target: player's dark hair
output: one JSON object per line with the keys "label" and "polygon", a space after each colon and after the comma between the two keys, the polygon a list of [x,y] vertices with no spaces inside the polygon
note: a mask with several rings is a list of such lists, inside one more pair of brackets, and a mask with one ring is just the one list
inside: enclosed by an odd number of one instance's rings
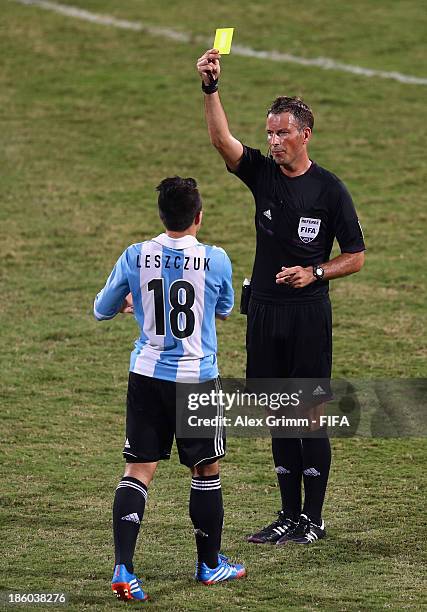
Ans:
{"label": "player's dark hair", "polygon": [[271,114],[275,115],[288,112],[293,115],[298,125],[299,130],[309,127],[312,131],[314,124],[314,117],[312,111],[309,106],[305,104],[301,98],[297,97],[278,96],[273,102],[267,112],[267,116]]}
{"label": "player's dark hair", "polygon": [[156,189],[159,193],[158,199],[159,215],[166,228],[171,231],[182,231],[191,226],[196,216],[202,208],[202,201],[198,190],[196,181],[192,178],[183,178],[177,176],[170,178],[166,178],[158,185]]}

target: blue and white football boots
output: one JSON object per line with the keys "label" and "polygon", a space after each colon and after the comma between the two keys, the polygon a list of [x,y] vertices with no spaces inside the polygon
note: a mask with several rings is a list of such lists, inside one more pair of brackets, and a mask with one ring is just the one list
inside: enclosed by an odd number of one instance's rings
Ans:
{"label": "blue and white football boots", "polygon": [[141,580],[136,577],[135,574],[128,572],[124,564],[120,564],[115,566],[111,587],[113,592],[119,600],[128,601],[146,601],[149,597],[143,590],[141,587]]}
{"label": "blue and white football boots", "polygon": [[215,584],[221,582],[243,578],[246,574],[245,567],[241,564],[236,564],[230,563],[227,557],[219,553],[218,560],[218,564],[216,568],[210,568],[204,563],[196,563],[196,571],[195,576],[196,580],[206,585]]}

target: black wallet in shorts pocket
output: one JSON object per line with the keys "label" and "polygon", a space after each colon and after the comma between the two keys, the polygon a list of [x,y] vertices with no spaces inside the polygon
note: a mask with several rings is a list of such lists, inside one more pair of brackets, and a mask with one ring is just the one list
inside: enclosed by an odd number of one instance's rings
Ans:
{"label": "black wallet in shorts pocket", "polygon": [[249,303],[251,292],[251,283],[250,279],[245,278],[243,282],[242,289],[240,305],[240,313],[244,315],[247,315]]}

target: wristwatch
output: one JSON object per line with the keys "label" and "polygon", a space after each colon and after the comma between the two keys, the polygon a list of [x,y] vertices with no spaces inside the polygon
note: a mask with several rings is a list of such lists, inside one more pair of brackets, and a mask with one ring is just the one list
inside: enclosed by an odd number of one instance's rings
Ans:
{"label": "wristwatch", "polygon": [[323,280],[324,275],[325,271],[324,268],[319,265],[315,265],[314,267],[313,265],[313,274],[316,280]]}

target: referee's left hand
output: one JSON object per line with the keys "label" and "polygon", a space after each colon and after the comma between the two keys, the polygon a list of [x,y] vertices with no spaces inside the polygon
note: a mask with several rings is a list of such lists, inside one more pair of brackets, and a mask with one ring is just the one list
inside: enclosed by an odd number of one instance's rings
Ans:
{"label": "referee's left hand", "polygon": [[299,266],[295,266],[290,268],[282,267],[280,272],[276,276],[276,284],[283,284],[288,285],[294,288],[301,288],[306,286],[310,284],[316,280],[313,274],[313,269],[311,266],[306,268]]}

